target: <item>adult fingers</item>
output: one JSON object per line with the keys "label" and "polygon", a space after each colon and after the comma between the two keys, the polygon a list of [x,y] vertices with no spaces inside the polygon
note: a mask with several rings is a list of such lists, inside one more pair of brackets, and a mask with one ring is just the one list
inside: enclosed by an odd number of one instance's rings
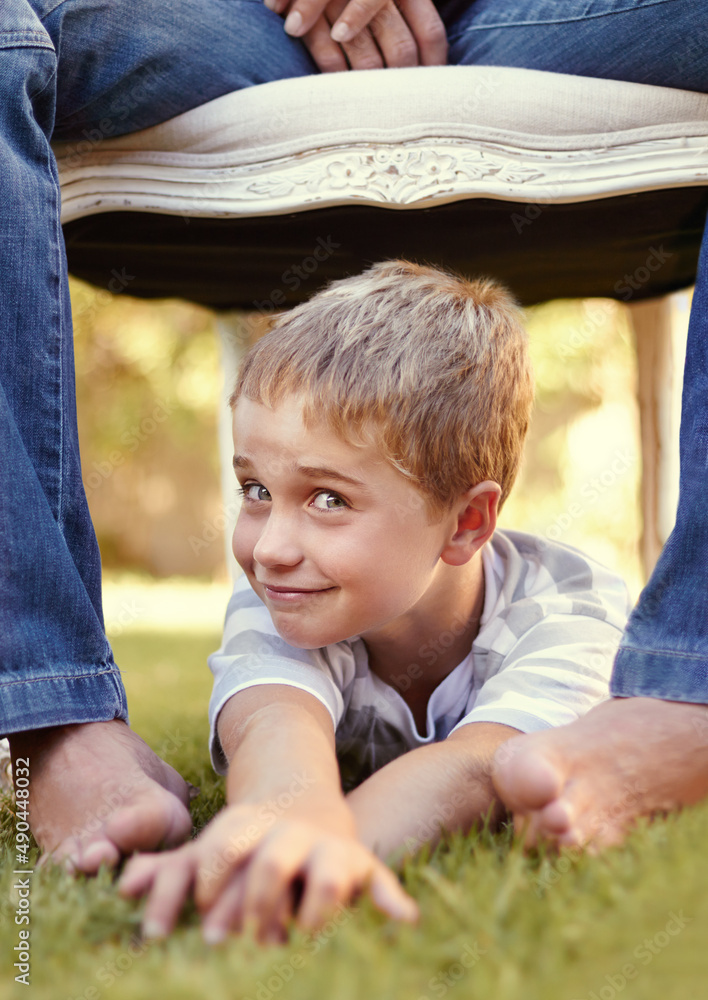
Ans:
{"label": "adult fingers", "polygon": [[400,13],[407,24],[417,44],[420,65],[445,65],[447,61],[448,46],[445,26],[432,0],[398,0],[397,6]]}
{"label": "adult fingers", "polygon": [[[369,29],[365,28],[360,32],[348,43],[342,44],[341,48],[346,56],[349,66],[353,70],[375,69],[383,68],[385,64],[384,59]],[[326,12],[326,18],[330,24],[334,23],[347,6],[349,0],[330,0]],[[417,50],[409,32],[416,58],[417,60]],[[403,20],[399,17],[403,30],[407,31]],[[387,37],[392,36],[389,28]],[[378,14],[377,18],[382,15],[383,11]]]}
{"label": "adult fingers", "polygon": [[292,0],[264,0],[265,5],[271,10],[279,14],[283,14],[288,8],[292,2]]}
{"label": "adult fingers", "polygon": [[[385,66],[390,67],[408,67],[420,65],[418,46],[416,38],[412,30],[400,12],[393,0],[389,0],[376,15],[369,24],[369,30],[375,39],[382,54]],[[349,45],[354,44],[355,40]]]}
{"label": "adult fingers", "polygon": [[[346,10],[338,19],[332,30],[332,38],[337,42],[349,42],[365,27],[384,5],[388,0],[349,0]],[[295,37],[300,37],[309,31],[324,12],[330,0],[294,0],[290,7],[285,23],[285,31]]]}
{"label": "adult fingers", "polygon": [[330,24],[323,15],[318,20],[310,31],[304,36],[302,40],[321,72],[337,72],[347,70],[349,67],[342,48],[330,37]]}

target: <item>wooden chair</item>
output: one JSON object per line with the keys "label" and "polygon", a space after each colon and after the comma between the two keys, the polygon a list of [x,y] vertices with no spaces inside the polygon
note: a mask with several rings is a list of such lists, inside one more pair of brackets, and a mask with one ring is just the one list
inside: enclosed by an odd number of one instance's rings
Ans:
{"label": "wooden chair", "polygon": [[[525,305],[562,297],[611,297],[629,303],[636,333],[643,464],[643,561],[649,572],[673,523],[677,485],[676,424],[677,376],[670,293],[692,285],[708,202],[708,95],[635,84],[499,67],[441,67],[357,72],[280,81],[229,94],[150,129],[115,139],[88,136],[85,142],[56,145],[70,271],[109,290],[117,265],[129,277],[128,294],[149,297],[179,296],[219,309],[227,387],[259,317],[301,301],[330,279],[356,272],[375,260],[397,256],[446,265],[470,275],[489,274],[505,282]],[[232,494],[228,415],[222,406],[222,442],[228,495]]]}

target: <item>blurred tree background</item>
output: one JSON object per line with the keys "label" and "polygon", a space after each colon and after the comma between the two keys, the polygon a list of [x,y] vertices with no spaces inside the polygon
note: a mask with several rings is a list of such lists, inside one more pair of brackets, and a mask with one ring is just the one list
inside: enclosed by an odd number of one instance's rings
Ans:
{"label": "blurred tree background", "polygon": [[[226,574],[222,544],[210,544],[195,551],[188,541],[223,510],[219,479],[217,413],[221,390],[220,351],[212,312],[181,301],[148,302],[97,290],[77,280],[70,281],[75,328],[79,424],[85,484],[107,575],[131,570],[155,577],[182,576],[222,582]],[[537,385],[537,404],[522,473],[502,516],[502,525],[535,532],[586,550],[624,575],[635,597],[642,581],[637,547],[641,528],[638,493],[641,465],[636,404],[634,351],[625,307],[608,300],[550,302],[527,311]]]}
{"label": "blurred tree background", "polygon": [[115,296],[73,279],[70,283],[74,321],[79,427],[84,482],[101,549],[104,570],[137,569],[158,577],[182,575],[210,578],[224,569],[220,546],[210,546],[195,555],[187,540],[196,527],[220,505],[216,421],[220,385],[219,348],[211,311],[175,300],[155,302]]}

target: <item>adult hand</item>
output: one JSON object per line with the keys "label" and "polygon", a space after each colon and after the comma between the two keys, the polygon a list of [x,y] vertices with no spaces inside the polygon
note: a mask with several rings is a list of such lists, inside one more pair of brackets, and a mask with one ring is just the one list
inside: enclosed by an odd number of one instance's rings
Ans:
{"label": "adult hand", "polygon": [[444,24],[432,0],[302,0],[266,0],[269,7],[282,15],[286,13],[285,30],[294,37],[301,37],[319,68],[325,72],[359,69],[445,64],[447,57],[447,42]]}

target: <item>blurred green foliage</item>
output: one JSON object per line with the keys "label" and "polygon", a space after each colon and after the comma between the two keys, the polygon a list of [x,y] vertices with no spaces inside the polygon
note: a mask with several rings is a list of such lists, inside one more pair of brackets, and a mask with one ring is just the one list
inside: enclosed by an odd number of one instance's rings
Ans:
{"label": "blurred green foliage", "polygon": [[207,310],[181,301],[149,302],[99,291],[75,279],[70,282],[74,318],[78,416],[84,481],[106,568],[138,568],[157,575],[182,574],[211,575],[222,566],[222,546],[213,546],[196,557],[187,542],[191,531],[220,504],[217,441],[217,410],[221,389],[218,342],[214,332],[214,315]]}
{"label": "blurred green foliage", "polygon": [[[212,312],[180,301],[149,302],[104,293],[73,279],[71,289],[75,328],[78,407],[85,484],[106,568],[139,569],[158,575],[181,574],[212,576],[224,573],[221,542],[193,552],[187,540],[221,509],[216,425],[221,389],[220,359]],[[528,324],[537,384],[537,404],[521,476],[501,519],[505,526],[536,532],[592,551],[597,558],[628,574],[635,591],[641,579],[637,550],[640,522],[638,503],[639,458],[633,349],[625,307],[607,300],[553,302],[528,310]],[[623,472],[612,477],[618,448],[628,457]],[[592,478],[605,475],[601,490],[592,489]]]}

